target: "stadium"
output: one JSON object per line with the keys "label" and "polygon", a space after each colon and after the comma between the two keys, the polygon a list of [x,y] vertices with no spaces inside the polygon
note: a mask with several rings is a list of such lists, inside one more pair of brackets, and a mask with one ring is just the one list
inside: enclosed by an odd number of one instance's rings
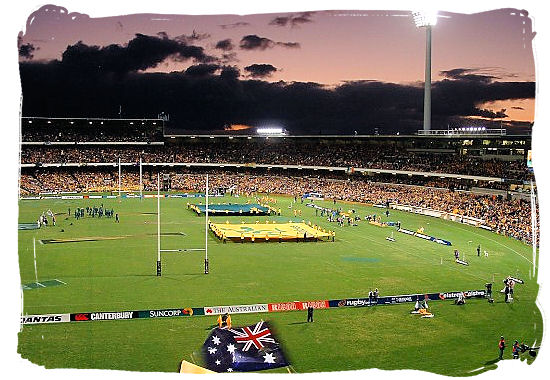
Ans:
{"label": "stadium", "polygon": [[[480,367],[487,368],[482,353],[490,359],[495,335],[517,336],[533,347],[541,340],[541,317],[535,305],[537,289],[531,218],[532,173],[526,166],[531,137],[502,135],[406,136],[271,137],[259,136],[172,136],[140,141],[114,136],[97,137],[96,141],[48,141],[50,136],[26,135],[26,125],[52,124],[59,129],[79,120],[49,120],[23,117],[22,132],[20,224],[35,224],[42,212],[51,210],[57,224],[19,233],[20,266],[25,300],[25,315],[184,309],[212,305],[250,305],[340,299],[352,304],[366,300],[367,293],[377,288],[386,296],[485,290],[485,283],[493,283],[496,291],[508,275],[526,281],[517,287],[513,309],[495,293],[495,304],[473,297],[461,311],[451,300],[436,300],[429,305],[436,317],[427,324],[408,314],[415,302],[370,308],[340,307],[335,310],[323,306],[316,312],[315,329],[300,324],[306,317],[298,311],[269,314],[298,372],[375,367],[388,369],[407,368],[414,362],[422,364],[428,354],[437,356],[441,366],[430,366],[435,373],[459,375]],[[20,335],[20,354],[47,367],[120,368],[143,371],[172,371],[180,360],[198,358],[205,331],[216,322],[213,317],[165,318],[141,320],[25,325]],[[273,234],[273,244],[260,244],[265,236],[259,231],[255,243],[248,234],[244,245],[238,232],[226,243],[209,227],[205,238],[205,195],[207,174],[209,179],[210,222],[222,226],[276,226],[283,223],[312,224],[336,233],[334,241],[303,240],[301,233],[279,244],[279,234]],[[74,217],[74,209],[109,208],[120,216],[119,224],[109,217]],[[272,212],[259,214],[215,212],[216,204],[247,210],[255,203],[268,205]],[[458,337],[472,342],[473,348],[446,357],[441,349]],[[163,120],[136,122],[135,135],[154,136]],[[154,345],[157,355],[148,362],[133,359],[137,350],[146,349]],[[246,324],[268,316],[244,313],[233,315],[233,321]],[[399,232],[420,230],[424,235],[451,242],[451,246]],[[418,335],[431,343],[420,352],[402,346],[417,343]],[[102,121],[119,131],[133,121],[112,119]],[[70,359],[54,354],[67,344],[75,348]],[[356,349],[374,344],[386,348],[377,354]],[[333,344],[350,347],[351,352],[320,349]],[[455,248],[469,265],[457,265],[452,254]],[[316,166],[305,160],[306,152],[336,152],[314,155]],[[204,275],[204,248],[208,245],[209,275]],[[93,130],[93,120],[81,124],[85,135]],[[309,341],[316,341],[317,353],[311,357]],[[161,257],[161,276],[157,276],[157,252]],[[161,341],[177,341],[178,345],[157,345]],[[191,210],[189,205],[202,206],[202,213]],[[476,255],[478,244],[488,257]],[[129,336],[134,343],[131,347],[123,346]],[[108,336],[113,351],[104,348]],[[388,362],[385,355],[402,358]],[[248,152],[241,160],[237,152]],[[332,210],[342,212],[333,218]]]}
{"label": "stadium", "polygon": [[[341,116],[343,128],[333,133],[311,133],[312,129],[284,128],[251,123],[244,115],[229,126],[218,122],[205,129],[196,120],[210,121],[208,112],[179,119],[160,113],[155,117],[142,117],[139,100],[117,115],[82,112],[82,93],[73,101],[63,90],[47,98],[40,83],[51,79],[32,72],[48,64],[24,62],[21,71],[25,99],[21,120],[18,245],[22,306],[18,351],[21,357],[46,368],[110,369],[149,372],[234,372],[302,373],[377,368],[387,370],[412,369],[450,376],[469,376],[496,369],[499,361],[518,357],[526,365],[534,362],[543,337],[542,315],[537,306],[539,222],[537,192],[531,161],[531,134],[513,124],[468,118],[469,125],[379,133],[379,127],[354,130],[352,116]],[[114,108],[119,96],[132,97],[115,90],[96,102]],[[198,92],[203,81],[229,80],[220,76],[192,80]],[[295,49],[292,44],[272,41],[265,46]],[[506,337],[505,357],[499,357],[499,337]],[[124,80],[110,72],[100,80]],[[53,72],[66,63],[60,61],[47,68]],[[195,31],[186,41],[200,40]],[[70,45],[62,60],[71,58]]]}

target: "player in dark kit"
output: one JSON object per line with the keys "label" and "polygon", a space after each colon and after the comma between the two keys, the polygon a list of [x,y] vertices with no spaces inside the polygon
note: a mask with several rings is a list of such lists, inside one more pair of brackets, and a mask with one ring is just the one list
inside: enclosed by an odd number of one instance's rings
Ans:
{"label": "player in dark kit", "polygon": [[486,290],[486,298],[490,301],[488,302],[492,302],[492,283],[487,283],[485,284]]}
{"label": "player in dark kit", "polygon": [[307,322],[313,322],[313,314],[314,308],[311,306],[309,306],[307,310]]}
{"label": "player in dark kit", "polygon": [[512,355],[513,359],[519,359],[520,346],[518,341],[516,339],[515,341],[512,348]]}
{"label": "player in dark kit", "polygon": [[498,344],[499,350],[499,360],[501,360],[503,359],[503,355],[506,345],[505,346],[505,341],[503,336],[501,336],[501,337]]}
{"label": "player in dark kit", "polygon": [[477,247],[477,256],[480,257],[481,248],[479,244]]}

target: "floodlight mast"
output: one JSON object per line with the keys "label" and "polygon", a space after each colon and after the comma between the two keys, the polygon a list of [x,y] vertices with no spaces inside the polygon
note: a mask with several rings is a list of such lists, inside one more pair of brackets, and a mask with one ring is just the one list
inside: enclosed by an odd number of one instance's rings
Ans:
{"label": "floodlight mast", "polygon": [[426,29],[426,45],[425,68],[424,105],[424,110],[423,131],[431,131],[431,55],[432,33],[431,35],[432,26],[436,24],[437,20],[437,12],[424,12],[416,11],[412,13],[415,24],[417,27]]}

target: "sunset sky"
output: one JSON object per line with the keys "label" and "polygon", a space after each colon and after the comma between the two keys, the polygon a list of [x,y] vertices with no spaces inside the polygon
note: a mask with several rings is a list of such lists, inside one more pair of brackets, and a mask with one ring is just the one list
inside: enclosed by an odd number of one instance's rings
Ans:
{"label": "sunset sky", "polygon": [[[99,18],[92,18],[61,7],[45,6],[29,16],[24,34],[20,35],[20,63],[46,63],[52,60],[61,61],[68,45],[74,45],[81,41],[83,45],[103,47],[114,44],[124,47],[139,34],[183,43],[187,46],[201,47],[210,60],[168,55],[152,61],[132,73],[183,72],[191,66],[215,63],[219,67],[208,74],[219,73],[222,66],[233,66],[239,70],[239,80],[255,79],[267,82],[313,82],[327,88],[334,88],[343,84],[371,81],[379,83],[421,87],[424,77],[425,31],[415,27],[410,12],[398,11],[326,11],[252,15],[248,16],[218,15],[193,16],[158,14],[144,14]],[[503,9],[468,15],[440,11],[437,24],[433,29],[432,79],[435,83],[439,81],[490,84],[501,82],[535,82],[535,69],[531,42],[533,37],[531,21],[526,12],[512,9]],[[533,122],[534,116],[534,91],[533,96],[525,99],[498,95],[476,104],[477,108],[498,113],[505,109],[497,120]],[[467,117],[484,117],[482,113],[476,115],[461,115]],[[455,100],[452,96],[445,100],[452,104]]]}

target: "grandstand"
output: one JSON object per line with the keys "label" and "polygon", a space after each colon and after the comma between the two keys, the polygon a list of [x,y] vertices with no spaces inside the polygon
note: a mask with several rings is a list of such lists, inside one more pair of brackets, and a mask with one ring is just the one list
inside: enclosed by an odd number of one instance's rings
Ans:
{"label": "grandstand", "polygon": [[[373,194],[371,188],[385,183],[422,186],[412,191],[406,186],[399,201],[423,207],[434,194],[444,193],[452,201],[444,207],[447,211],[458,210],[466,216],[484,220],[487,227],[527,242],[533,241],[528,233],[530,213],[524,205],[528,203],[533,175],[527,164],[527,155],[531,148],[531,137],[526,135],[467,134],[379,136],[303,136],[263,137],[255,135],[162,135],[165,119],[56,119],[28,117],[22,119],[21,179],[20,188],[22,197],[47,192],[139,191],[141,182],[144,191],[154,191],[156,174],[160,171],[169,178],[169,190],[200,191],[204,185],[199,174],[204,173],[217,174],[216,186],[224,188],[235,187],[240,193],[265,192],[293,195],[320,190],[330,198],[373,203],[385,203],[387,195],[367,199],[361,193]],[[489,217],[486,209],[470,205],[473,199],[476,205],[489,202],[503,204],[512,216],[516,209],[522,216],[509,223],[509,218],[493,215]],[[277,179],[254,186],[260,177]],[[120,161],[123,174],[119,184],[117,169]],[[359,191],[353,192],[347,189],[350,180]],[[140,167],[145,173],[140,179],[138,171]],[[403,194],[416,194],[409,200]],[[393,184],[390,191],[401,191]],[[299,178],[311,178],[303,183]]]}

